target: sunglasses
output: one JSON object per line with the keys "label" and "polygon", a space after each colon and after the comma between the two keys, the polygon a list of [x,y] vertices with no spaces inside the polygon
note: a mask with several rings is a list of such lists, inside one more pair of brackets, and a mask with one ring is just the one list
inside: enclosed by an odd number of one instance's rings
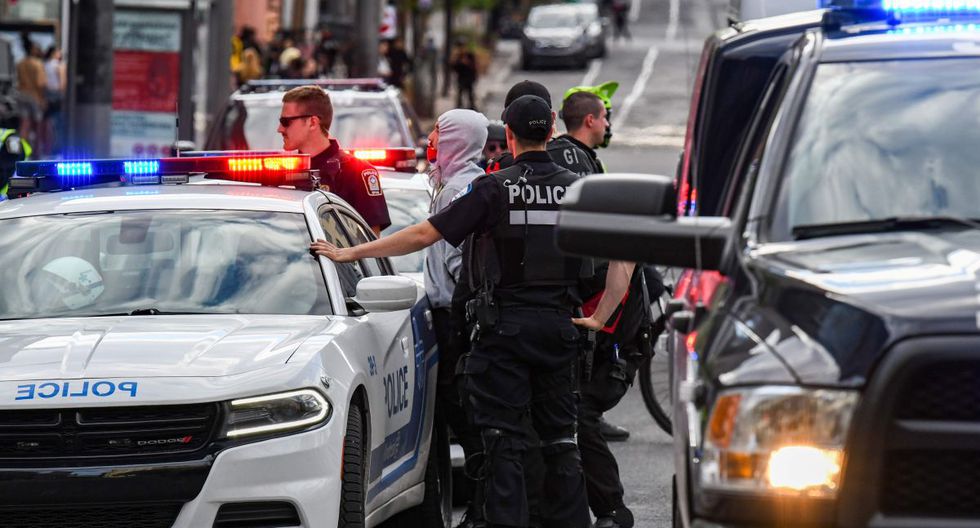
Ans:
{"label": "sunglasses", "polygon": [[279,122],[284,128],[288,128],[292,122],[297,119],[314,117],[308,113],[303,115],[290,116],[280,117]]}

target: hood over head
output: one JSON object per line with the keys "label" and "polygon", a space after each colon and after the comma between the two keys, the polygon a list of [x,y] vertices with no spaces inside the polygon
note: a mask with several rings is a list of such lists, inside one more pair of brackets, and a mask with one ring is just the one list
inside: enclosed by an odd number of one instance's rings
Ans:
{"label": "hood over head", "polygon": [[478,164],[487,139],[489,121],[484,115],[472,110],[464,109],[453,109],[441,115],[437,122],[439,132],[437,161],[431,177],[433,186],[443,185],[458,178],[467,178],[471,180],[484,173]]}

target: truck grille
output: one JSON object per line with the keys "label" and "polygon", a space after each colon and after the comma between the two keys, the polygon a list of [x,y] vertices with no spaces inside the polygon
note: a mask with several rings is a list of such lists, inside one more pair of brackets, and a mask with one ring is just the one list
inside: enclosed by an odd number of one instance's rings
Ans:
{"label": "truck grille", "polygon": [[49,506],[30,508],[0,509],[0,516],[3,528],[171,528],[180,512],[182,504],[146,504],[72,507]]}
{"label": "truck grille", "polygon": [[219,414],[218,404],[140,407],[60,409],[56,410],[0,411],[0,460],[14,460],[21,461],[99,457],[127,457],[186,453],[195,451],[207,445],[213,436]]}
{"label": "truck grille", "polygon": [[967,360],[919,361],[898,378],[889,434],[885,435],[881,474],[880,507],[883,514],[896,516],[980,519],[980,444],[975,437],[980,430],[980,362]]}

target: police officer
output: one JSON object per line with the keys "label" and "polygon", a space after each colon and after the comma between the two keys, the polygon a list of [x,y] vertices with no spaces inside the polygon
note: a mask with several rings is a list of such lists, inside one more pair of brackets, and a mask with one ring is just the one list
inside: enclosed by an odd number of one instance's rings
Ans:
{"label": "police officer", "polygon": [[301,86],[284,93],[278,131],[283,136],[283,148],[311,155],[311,168],[319,170],[322,188],[336,194],[349,203],[366,221],[377,235],[391,224],[379,173],[374,167],[342,150],[337,140],[330,137],[329,132],[333,116],[333,109],[328,93],[316,86]]}
{"label": "police officer", "polygon": [[581,176],[605,172],[594,149],[603,142],[608,126],[607,111],[601,99],[593,93],[582,91],[573,93],[564,100],[560,114],[568,132],[556,138],[548,144],[548,152],[556,163]]}
{"label": "police officer", "polygon": [[[514,100],[525,95],[532,95],[542,98],[551,108],[552,102],[550,94],[546,87],[541,84],[534,81],[524,80],[513,85],[505,96],[504,107],[505,111]],[[514,157],[509,151],[504,151],[488,161],[486,168],[487,174],[498,171],[513,165]]]}
{"label": "police officer", "polygon": [[15,171],[16,162],[29,159],[32,153],[31,145],[19,135],[17,130],[21,123],[21,114],[19,105],[12,95],[2,95],[0,99],[0,136],[0,202],[8,198],[9,182]]}
{"label": "police officer", "polygon": [[563,255],[555,245],[555,227],[561,200],[577,175],[553,163],[544,148],[552,133],[554,116],[547,101],[535,96],[523,96],[511,102],[504,114],[508,146],[516,158],[513,167],[479,178],[446,209],[423,222],[385,238],[350,248],[338,248],[320,239],[310,246],[314,252],[340,262],[410,253],[443,239],[456,246],[468,239],[465,258],[473,260],[468,278],[477,292],[471,306],[480,334],[463,368],[465,393],[473,411],[473,421],[481,430],[486,461],[482,476],[485,493],[484,513],[488,526],[527,527],[529,523],[522,458],[526,447],[523,419],[530,408],[531,421],[539,436],[546,466],[545,495],[540,512],[542,527],[586,528],[591,525],[575,431],[576,409],[573,366],[579,353],[578,332],[570,320],[578,304],[576,284],[583,275],[593,273],[582,259]]}

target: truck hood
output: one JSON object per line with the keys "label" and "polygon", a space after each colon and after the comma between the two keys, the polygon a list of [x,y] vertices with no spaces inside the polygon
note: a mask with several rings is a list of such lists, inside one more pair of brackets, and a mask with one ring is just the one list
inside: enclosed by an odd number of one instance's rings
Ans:
{"label": "truck hood", "polygon": [[810,284],[828,293],[847,298],[875,313],[909,322],[925,320],[962,321],[967,324],[965,330],[977,330],[977,315],[980,309],[980,230],[951,229],[947,230],[899,232],[884,234],[840,237],[787,244],[771,256],[786,275]]}
{"label": "truck hood", "polygon": [[795,242],[763,245],[753,250],[751,273],[756,276],[753,282],[765,290],[757,296],[748,294],[732,304],[734,318],[739,322],[730,339],[750,334],[757,346],[716,360],[723,384],[738,384],[772,381],[858,386],[863,384],[879,361],[894,343],[910,337],[929,335],[978,335],[980,328],[980,230],[950,229],[833,237]]}
{"label": "truck hood", "polygon": [[324,332],[334,321],[322,316],[238,315],[165,315],[157,316],[101,317],[6,321],[0,323],[0,381],[92,378],[215,377],[236,375],[272,366],[284,365],[296,349],[311,336]]}

